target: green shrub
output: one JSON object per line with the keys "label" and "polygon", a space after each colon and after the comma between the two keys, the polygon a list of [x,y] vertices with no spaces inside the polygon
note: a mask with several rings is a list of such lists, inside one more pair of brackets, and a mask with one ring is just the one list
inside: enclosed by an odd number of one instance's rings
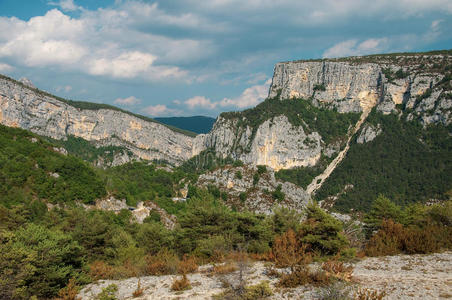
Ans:
{"label": "green shrub", "polygon": [[118,290],[118,289],[117,285],[113,284],[112,284],[102,289],[102,292],[95,297],[95,300],[117,300],[116,293]]}

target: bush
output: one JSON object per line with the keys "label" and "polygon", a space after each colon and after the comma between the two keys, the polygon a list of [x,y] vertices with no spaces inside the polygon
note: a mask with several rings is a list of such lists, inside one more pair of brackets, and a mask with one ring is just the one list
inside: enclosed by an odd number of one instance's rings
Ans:
{"label": "bush", "polygon": [[264,299],[269,297],[273,295],[273,293],[269,285],[268,281],[262,281],[262,282],[256,285],[250,286],[245,287],[245,292],[241,297],[240,299],[247,300]]}
{"label": "bush", "polygon": [[295,232],[291,228],[287,232],[280,236],[276,237],[273,245],[272,252],[272,257],[274,262],[277,267],[290,267],[293,272],[297,265],[305,265],[311,262],[311,255],[306,253],[306,245],[301,244],[296,238]]}
{"label": "bush", "polygon": [[371,238],[365,248],[366,255],[371,256],[394,255],[400,253],[402,246],[403,225],[398,224],[391,220],[384,220],[381,225],[381,229],[375,234]]}
{"label": "bush", "polygon": [[306,208],[306,214],[307,218],[301,225],[298,235],[301,242],[309,245],[309,251],[324,255],[335,255],[338,253],[348,245],[348,241],[342,233],[343,228],[341,222],[330,215],[314,203],[310,203]]}
{"label": "bush", "polygon": [[331,282],[331,278],[323,270],[319,269],[312,272],[310,271],[308,266],[296,266],[292,272],[288,274],[281,275],[280,279],[277,285],[281,287],[292,288],[302,285],[311,284],[317,286],[327,285]]}
{"label": "bush", "polygon": [[195,273],[198,269],[198,264],[196,263],[196,259],[192,256],[190,256],[184,255],[183,259],[179,262],[178,269],[178,273],[181,274]]}
{"label": "bush", "polygon": [[58,296],[55,300],[78,300],[80,299],[77,295],[79,291],[79,289],[76,283],[74,278],[71,278],[68,283],[67,286],[59,291]]}
{"label": "bush", "polygon": [[114,271],[113,267],[102,261],[93,261],[89,266],[89,273],[91,280],[96,281],[102,279],[109,279],[113,277]]}
{"label": "bush", "polygon": [[405,227],[391,220],[385,220],[382,224],[381,229],[372,236],[365,248],[366,255],[373,256],[394,255],[399,253],[414,254],[424,254],[438,251],[443,246],[449,246],[452,230],[448,227],[433,225],[428,225],[424,227],[410,226]]}
{"label": "bush", "polygon": [[182,291],[191,289],[191,287],[190,282],[185,274],[184,274],[180,280],[175,279],[172,284],[171,289],[174,291]]}
{"label": "bush", "polygon": [[101,293],[97,295],[94,299],[97,300],[117,300],[116,293],[118,290],[118,289],[117,285],[113,284],[112,284],[104,288],[103,288]]}
{"label": "bush", "polygon": [[276,201],[280,202],[284,200],[285,198],[285,193],[280,190],[282,190],[282,186],[283,185],[279,184],[276,189],[277,190],[273,191],[272,196]]}
{"label": "bush", "polygon": [[155,255],[150,255],[146,257],[147,265],[147,274],[152,275],[164,275],[175,274],[178,270],[179,263],[179,259],[175,253],[165,248],[164,248]]}

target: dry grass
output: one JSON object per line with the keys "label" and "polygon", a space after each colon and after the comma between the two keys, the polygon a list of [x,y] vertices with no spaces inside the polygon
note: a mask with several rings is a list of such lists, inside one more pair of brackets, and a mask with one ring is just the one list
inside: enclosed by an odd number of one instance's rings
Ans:
{"label": "dry grass", "polygon": [[360,288],[356,291],[355,295],[355,299],[358,300],[382,300],[383,298],[386,294],[384,291],[379,292],[379,291],[369,289],[365,288]]}
{"label": "dry grass", "polygon": [[136,290],[132,293],[133,297],[139,297],[143,295],[144,289],[145,288],[141,287],[141,280],[139,279],[138,281]]}
{"label": "dry grass", "polygon": [[171,288],[174,291],[183,291],[191,289],[191,287],[190,282],[185,274],[184,274],[180,280],[176,279],[174,280],[172,285]]}
{"label": "dry grass", "polygon": [[228,274],[237,271],[238,269],[237,265],[233,262],[231,261],[229,261],[223,264],[217,265],[216,264],[213,268],[212,273],[215,274]]}
{"label": "dry grass", "polygon": [[348,282],[351,281],[352,274],[353,270],[353,266],[347,266],[342,262],[335,260],[337,259],[333,259],[327,261],[322,264],[322,270],[324,270],[328,276],[331,276],[337,279]]}
{"label": "dry grass", "polygon": [[190,257],[186,255],[184,255],[183,259],[179,262],[178,267],[178,273],[180,274],[184,274],[193,273],[197,271],[199,266],[198,265],[196,260],[194,257]]}

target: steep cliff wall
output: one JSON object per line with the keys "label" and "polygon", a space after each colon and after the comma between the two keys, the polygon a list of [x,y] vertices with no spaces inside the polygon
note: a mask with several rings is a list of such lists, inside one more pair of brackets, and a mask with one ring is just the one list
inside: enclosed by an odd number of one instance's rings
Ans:
{"label": "steep cliff wall", "polygon": [[[433,123],[447,126],[451,124],[452,90],[451,84],[452,58],[450,51],[439,54],[400,54],[311,61],[299,61],[278,63],[275,67],[272,84],[269,93],[269,99],[281,99],[287,107],[290,103],[286,99],[297,102],[303,101],[310,104],[302,107],[305,111],[281,110],[274,101],[263,110],[264,103],[242,113],[222,114],[209,134],[197,136],[194,143],[193,155],[207,148],[213,148],[221,157],[230,156],[241,160],[246,163],[267,165],[275,170],[315,165],[322,156],[334,157],[345,147],[350,134],[359,131],[355,126],[359,116],[351,123],[349,118],[344,120],[334,114],[354,113],[358,114],[367,113],[373,108],[384,114],[403,114],[407,120],[417,119],[425,126]],[[329,115],[335,119],[322,122],[306,120],[315,109],[321,112],[325,109],[335,111]],[[329,122],[336,122],[338,126],[349,125],[344,130],[331,133],[322,129]],[[259,120],[250,122],[246,119],[255,118],[256,113],[260,115]]]}
{"label": "steep cliff wall", "polygon": [[174,131],[159,123],[147,121],[127,113],[110,109],[79,109],[48,95],[39,92],[15,81],[0,77],[0,123],[12,127],[18,127],[29,130],[40,135],[46,136],[56,139],[64,139],[69,135],[80,137],[99,145],[112,145],[125,147],[138,157],[146,160],[161,159],[176,163],[190,158],[194,138]]}

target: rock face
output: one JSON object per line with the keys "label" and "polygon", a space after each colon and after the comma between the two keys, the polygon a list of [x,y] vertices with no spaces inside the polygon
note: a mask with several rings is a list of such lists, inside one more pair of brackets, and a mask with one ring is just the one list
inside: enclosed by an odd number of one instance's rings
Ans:
{"label": "rock face", "polygon": [[161,124],[144,120],[129,114],[120,111],[109,109],[99,109],[93,110],[76,108],[53,97],[44,94],[11,80],[0,77],[0,124],[13,127],[19,127],[30,130],[35,133],[57,139],[64,139],[69,135],[80,137],[99,145],[112,145],[125,147],[133,153],[138,158],[150,160],[156,159],[169,161],[176,164],[191,157],[193,137],[176,132]]}
{"label": "rock face", "polygon": [[[197,185],[205,188],[213,185],[219,188],[220,192],[228,192],[228,198],[226,202],[229,206],[233,206],[239,209],[246,209],[257,213],[270,214],[275,206],[282,206],[297,210],[303,209],[307,204],[310,197],[304,190],[291,183],[276,180],[273,170],[268,170],[258,176],[257,183],[253,177],[258,173],[257,168],[253,166],[232,167],[228,166],[200,175]],[[284,199],[275,199],[273,193],[279,188],[284,195]]]}
{"label": "rock face", "polygon": [[[322,148],[321,145],[321,137],[316,131],[309,134],[305,133],[302,127],[295,127],[290,124],[286,116],[281,115],[265,122],[259,126],[259,127],[253,136],[251,127],[242,128],[242,136],[237,140],[237,129],[239,120],[230,120],[219,117],[211,133],[207,135],[201,135],[195,139],[194,155],[207,148],[214,148],[216,152],[224,156],[231,155],[236,159],[242,160],[245,164],[262,165],[266,165],[276,170],[289,168],[299,166],[313,166],[320,158]],[[231,152],[231,148],[234,144],[235,148],[247,149],[246,151],[238,152]]]}
{"label": "rock face", "polygon": [[[299,61],[278,63],[275,67],[272,84],[269,93],[270,98],[279,97],[279,99],[304,98],[317,107],[334,109],[341,113],[354,112],[359,113],[368,112],[374,107],[383,114],[398,113],[409,110],[408,120],[419,119],[425,126],[434,123],[446,125],[451,124],[452,90],[451,84],[452,54],[418,54],[373,56],[313,61]],[[311,166],[317,163],[322,154],[329,157],[338,153],[338,148],[345,146],[344,142],[347,138],[343,138],[341,143],[326,144],[324,139],[314,127],[309,134],[300,126],[292,126],[285,115],[274,117],[260,124],[257,129],[242,125],[243,117],[238,113],[235,118],[219,117],[210,133],[205,135],[199,135],[194,142],[193,151],[194,155],[205,149],[212,148],[222,157],[230,156],[241,160],[246,163],[266,165],[276,170],[302,166]],[[378,129],[366,127],[360,135],[359,142],[369,142],[381,133]]]}

